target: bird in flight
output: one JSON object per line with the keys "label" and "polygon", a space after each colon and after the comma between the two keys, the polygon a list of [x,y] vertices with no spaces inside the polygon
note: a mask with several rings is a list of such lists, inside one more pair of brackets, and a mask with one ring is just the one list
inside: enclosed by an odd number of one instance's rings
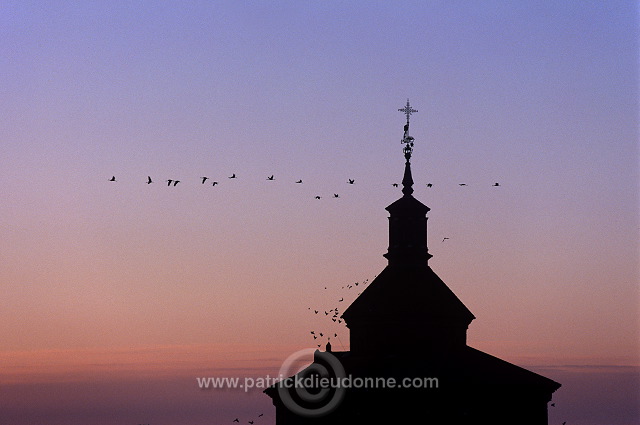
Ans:
{"label": "bird in flight", "polygon": [[299,180],[294,183],[300,184],[304,182],[300,179],[301,180]]}
{"label": "bird in flight", "polygon": [[335,192],[333,197],[335,198],[339,198],[339,194],[335,194]]}
{"label": "bird in flight", "polygon": [[429,188],[430,188],[434,185],[432,183],[428,183],[427,186]]}
{"label": "bird in flight", "polygon": [[465,183],[459,183],[459,186],[467,186],[467,184]]}
{"label": "bird in flight", "polygon": [[232,421],[234,422],[238,422],[239,424],[239,419],[237,418]]}
{"label": "bird in flight", "polygon": [[451,239],[448,237],[444,237],[442,241],[443,242],[446,240]]}
{"label": "bird in flight", "polygon": [[116,180],[115,176],[112,176],[112,178],[108,180],[111,181],[115,182]]}
{"label": "bird in flight", "polygon": [[321,196],[315,196],[315,199],[321,199]]}
{"label": "bird in flight", "polygon": [[260,417],[261,417],[265,414],[262,413],[257,416]]}
{"label": "bird in flight", "polygon": [[497,182],[492,185],[495,187],[499,186],[501,185]]}
{"label": "bird in flight", "polygon": [[353,179],[348,179],[348,184],[354,184],[355,180]]}
{"label": "bird in flight", "polygon": [[232,174],[232,175],[227,178],[233,179],[237,178],[235,173]]}
{"label": "bird in flight", "polygon": [[210,179],[207,177],[201,177],[202,181],[202,184],[205,184],[206,180]]}
{"label": "bird in flight", "polygon": [[398,183],[393,183],[392,186],[394,187],[398,187]]}
{"label": "bird in flight", "polygon": [[212,186],[216,186],[218,183],[219,182],[215,181],[212,183]]}
{"label": "bird in flight", "polygon": [[180,181],[179,180],[175,180],[173,183],[174,187],[177,186],[177,185]]}
{"label": "bird in flight", "polygon": [[339,301],[339,302],[343,302],[344,300],[343,296]]}
{"label": "bird in flight", "polygon": [[267,180],[274,180],[274,175],[272,175],[268,177],[267,176]]}
{"label": "bird in flight", "polygon": [[248,421],[249,424],[254,424],[254,421]]}
{"label": "bird in flight", "polygon": [[168,185],[169,186],[172,184],[173,180],[169,179],[168,181],[167,179]]}
{"label": "bird in flight", "polygon": [[147,184],[151,184],[153,182],[150,176],[148,176],[148,179]]}

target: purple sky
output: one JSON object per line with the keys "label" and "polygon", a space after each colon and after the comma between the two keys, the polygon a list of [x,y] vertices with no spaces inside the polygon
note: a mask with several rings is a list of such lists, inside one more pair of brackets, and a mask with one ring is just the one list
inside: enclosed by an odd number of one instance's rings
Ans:
{"label": "purple sky", "polygon": [[[247,368],[257,375],[272,368],[292,350],[314,345],[307,330],[325,326],[341,334],[339,349],[348,348],[348,330],[321,323],[307,308],[330,306],[343,296],[345,308],[358,294],[340,290],[345,284],[372,278],[384,268],[387,243],[387,206],[399,197],[403,163],[400,141],[405,117],[398,111],[408,99],[419,112],[412,116],[414,195],[429,206],[430,265],[477,317],[469,329],[469,344],[518,365],[544,368],[540,372],[562,383],[552,423],[627,424],[638,420],[637,400],[620,390],[637,387],[639,316],[638,4],[631,1],[553,1],[253,2],[223,1],[125,2],[20,1],[0,4],[0,91],[0,181],[0,374],[6,383],[0,407],[15,425],[23,406],[57,415],[60,423],[155,423],[203,423],[226,418],[219,410],[252,412],[270,404],[257,394],[243,399],[209,393],[217,408],[209,412],[194,387],[195,377],[208,363],[218,373]],[[163,381],[118,418],[94,419],[124,398],[129,380],[144,385]],[[172,414],[151,407],[168,394],[181,394]],[[139,359],[146,350],[157,353],[152,367]],[[86,408],[81,415],[71,402],[82,395]],[[244,346],[242,367],[229,361]],[[161,369],[167,373],[149,382],[147,373]],[[594,415],[615,405],[620,415]],[[110,400],[92,398],[104,386]],[[79,374],[75,385],[64,378],[71,371]],[[177,187],[166,187],[166,179],[182,181]]]}

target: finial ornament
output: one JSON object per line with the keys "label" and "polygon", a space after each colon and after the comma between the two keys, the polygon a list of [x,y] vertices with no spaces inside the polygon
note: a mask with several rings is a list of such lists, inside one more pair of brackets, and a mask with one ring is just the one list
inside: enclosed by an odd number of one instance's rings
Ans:
{"label": "finial ornament", "polygon": [[409,123],[410,115],[415,112],[418,112],[418,110],[412,109],[410,105],[409,99],[407,99],[407,102],[405,107],[397,110],[401,112],[402,112],[406,115],[407,119],[407,126]]}
{"label": "finial ornament", "polygon": [[397,109],[402,112],[406,115],[407,119],[406,125],[404,127],[404,134],[401,143],[405,145],[403,149],[405,156],[406,160],[409,161],[413,150],[413,146],[414,138],[409,135],[409,127],[410,115],[413,113],[418,112],[418,110],[413,109],[410,104],[409,99],[407,99],[407,102],[404,108]]}
{"label": "finial ornament", "polygon": [[406,115],[407,121],[404,127],[404,134],[401,143],[404,145],[403,150],[405,158],[406,159],[404,176],[402,181],[403,187],[402,191],[405,196],[410,196],[413,192],[413,180],[411,175],[410,162],[411,155],[413,150],[414,138],[409,135],[409,125],[410,115],[418,111],[412,108],[408,99],[405,107],[398,110]]}

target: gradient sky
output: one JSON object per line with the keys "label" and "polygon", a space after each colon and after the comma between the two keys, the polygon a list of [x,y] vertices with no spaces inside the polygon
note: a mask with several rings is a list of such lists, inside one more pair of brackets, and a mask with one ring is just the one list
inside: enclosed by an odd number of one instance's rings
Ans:
{"label": "gradient sky", "polygon": [[[408,99],[419,112],[412,116],[414,196],[431,208],[429,226],[430,265],[477,317],[469,327],[469,345],[563,382],[551,422],[628,424],[639,420],[637,401],[639,354],[638,4],[631,1],[322,1],[141,1],[9,1],[0,3],[0,159],[0,403],[0,421],[16,424],[45,419],[50,423],[209,423],[271,407],[265,395],[202,394],[195,386],[195,376],[210,374],[263,374],[273,372],[293,350],[314,346],[308,330],[325,329],[341,334],[336,349],[348,349],[348,331],[318,318],[308,308],[331,308],[344,296],[344,309],[358,294],[340,288],[372,278],[384,268],[387,245],[387,206],[398,198],[404,162],[400,142],[405,117],[398,111]],[[130,392],[134,381],[149,392],[136,405]],[[199,184],[201,175],[220,182],[217,187]],[[181,179],[178,187],[166,187],[165,179]],[[178,394],[169,408],[165,400]]]}

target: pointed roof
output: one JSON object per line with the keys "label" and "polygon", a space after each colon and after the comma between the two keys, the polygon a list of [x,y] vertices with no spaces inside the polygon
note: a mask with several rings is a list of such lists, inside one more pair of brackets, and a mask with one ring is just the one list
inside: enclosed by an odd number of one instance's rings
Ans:
{"label": "pointed roof", "polygon": [[423,216],[430,211],[430,208],[415,198],[411,195],[405,195],[394,202],[385,208],[388,212],[393,213],[401,213],[405,212]]}
{"label": "pointed roof", "polygon": [[411,318],[435,318],[451,320],[458,322],[470,323],[475,317],[462,302],[428,265],[420,267],[387,266],[369,285],[361,294],[344,312],[342,316],[347,322],[356,320],[393,321],[404,321]]}

